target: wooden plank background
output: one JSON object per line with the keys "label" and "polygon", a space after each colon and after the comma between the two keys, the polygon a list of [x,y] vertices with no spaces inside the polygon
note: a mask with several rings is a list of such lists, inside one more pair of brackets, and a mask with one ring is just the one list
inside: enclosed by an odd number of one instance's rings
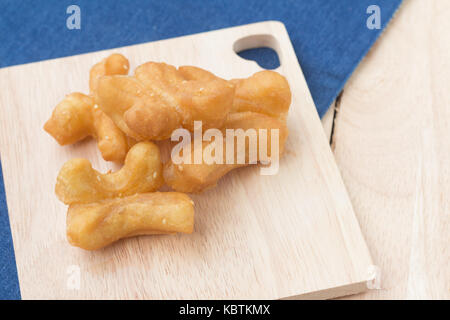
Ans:
{"label": "wooden plank background", "polygon": [[406,0],[384,33],[358,68],[344,88],[336,119],[332,146],[336,159],[374,261],[381,268],[381,289],[350,297],[357,299],[385,299],[450,298],[450,76],[450,1],[440,0]]}

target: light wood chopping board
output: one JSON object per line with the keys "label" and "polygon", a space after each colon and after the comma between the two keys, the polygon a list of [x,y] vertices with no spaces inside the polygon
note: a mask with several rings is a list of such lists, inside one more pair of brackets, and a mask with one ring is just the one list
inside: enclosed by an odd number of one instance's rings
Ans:
{"label": "light wood chopping board", "polygon": [[[173,299],[241,299],[330,298],[367,290],[367,283],[374,280],[373,264],[290,41],[284,26],[278,22],[264,22],[244,26],[82,55],[0,69],[0,129],[1,155],[8,208],[22,297],[26,299],[44,298]],[[202,194],[193,196],[195,203],[195,231],[192,235],[148,236],[123,240],[100,251],[90,252],[69,246],[65,237],[65,222],[66,208],[54,195],[54,186],[59,169],[66,160],[76,157],[83,157],[91,160],[95,168],[102,171],[115,167],[101,158],[94,141],[88,140],[72,146],[61,147],[41,128],[57,103],[67,94],[74,91],[88,92],[88,74],[91,66],[113,52],[120,52],[130,59],[131,69],[147,61],[162,61],[176,65],[193,65],[205,68],[224,78],[247,77],[261,69],[256,63],[239,58],[235,51],[268,45],[277,51],[282,65],[276,70],[286,76],[291,86],[293,98],[288,119],[290,133],[278,174],[271,176],[260,176],[258,166],[236,170],[222,179],[217,187]]]}

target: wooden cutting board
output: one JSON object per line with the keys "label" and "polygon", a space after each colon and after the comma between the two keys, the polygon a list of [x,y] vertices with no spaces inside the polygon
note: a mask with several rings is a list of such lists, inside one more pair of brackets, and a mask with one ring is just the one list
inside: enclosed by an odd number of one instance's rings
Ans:
{"label": "wooden cutting board", "polygon": [[[1,159],[21,292],[23,299],[47,298],[166,299],[241,299],[328,298],[366,291],[368,281],[374,281],[372,261],[332,154],[301,70],[284,26],[278,22],[264,22],[189,36],[7,68],[0,70],[0,127]],[[92,65],[113,52],[120,52],[129,58],[132,68],[149,60],[165,62],[176,65],[193,65],[208,69],[225,78],[247,77],[261,69],[255,62],[242,59],[234,51],[269,45],[277,51],[282,65],[276,70],[288,78],[293,95],[288,121],[290,133],[278,174],[273,176],[260,176],[258,166],[236,170],[222,179],[217,187],[202,194],[193,196],[196,211],[195,231],[192,235],[150,236],[126,239],[100,251],[90,252],[69,246],[65,237],[65,207],[55,196],[54,189],[57,173],[64,162],[73,157],[87,157],[96,169],[103,171],[114,167],[102,159],[93,140],[85,141],[72,146],[61,147],[41,128],[55,106],[66,94],[75,91],[88,92],[88,73]]]}

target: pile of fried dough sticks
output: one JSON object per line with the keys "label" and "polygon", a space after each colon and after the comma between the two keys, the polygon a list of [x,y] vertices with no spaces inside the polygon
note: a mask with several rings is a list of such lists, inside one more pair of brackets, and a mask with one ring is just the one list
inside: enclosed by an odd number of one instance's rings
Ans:
{"label": "pile of fried dough sticks", "polygon": [[[120,170],[103,174],[93,169],[91,163],[85,159],[72,159],[64,164],[58,175],[55,190],[59,199],[69,206],[67,216],[67,237],[70,244],[89,250],[99,249],[125,237],[153,234],[192,233],[194,228],[194,203],[185,193],[198,193],[217,184],[218,180],[232,169],[254,163],[269,163],[272,155],[270,140],[266,141],[265,156],[257,152],[257,160],[252,162],[248,157],[249,142],[232,150],[234,156],[243,151],[246,155],[245,162],[231,163],[224,161],[193,163],[190,158],[201,147],[200,153],[213,144],[221,144],[222,150],[226,148],[225,143],[216,139],[199,143],[189,140],[186,150],[180,153],[182,161],[176,163],[170,159],[163,164],[159,143],[171,138],[172,133],[180,128],[189,133],[196,131],[195,123],[201,122],[201,130],[216,129],[224,132],[228,129],[256,129],[277,130],[279,142],[276,156],[281,155],[288,134],[286,119],[291,101],[289,84],[284,77],[274,71],[261,71],[245,79],[224,80],[205,70],[191,66],[175,67],[164,63],[148,62],[137,67],[132,76],[128,76],[129,62],[122,54],[113,54],[91,67],[89,83],[90,94],[70,93],[55,108],[50,118],[43,127],[61,145],[73,144],[89,136],[95,138],[103,159],[124,164]],[[174,191],[170,192],[158,192],[165,183]]]}

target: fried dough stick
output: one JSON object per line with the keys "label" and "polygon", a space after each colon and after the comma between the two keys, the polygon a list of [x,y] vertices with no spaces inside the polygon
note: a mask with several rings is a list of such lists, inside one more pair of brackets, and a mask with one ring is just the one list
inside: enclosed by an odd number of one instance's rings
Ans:
{"label": "fried dough stick", "polygon": [[102,112],[99,108],[95,107],[94,100],[90,97],[78,92],[67,95],[55,108],[50,119],[44,124],[44,130],[54,137],[57,142],[61,145],[68,145],[80,141],[89,136],[93,137],[97,140],[98,146],[103,158],[108,161],[123,162],[129,147],[128,142],[125,136],[104,112]]}
{"label": "fried dough stick", "polygon": [[[44,130],[54,137],[57,142],[61,145],[66,145],[75,143],[89,136],[97,140],[98,146],[103,158],[108,161],[123,162],[129,148],[134,142],[126,137],[124,134],[104,112],[95,105],[94,99],[90,96],[76,92],[68,95],[55,108],[50,119],[44,124]],[[95,90],[98,80],[101,76],[115,74],[127,74],[129,66],[128,60],[120,54],[114,54],[93,66],[90,72],[90,85],[91,93]]]}
{"label": "fried dough stick", "polygon": [[[286,120],[287,115],[291,102],[291,93],[289,85],[285,77],[275,71],[265,70],[256,73],[247,78],[229,80],[235,87],[235,93],[231,112],[243,112],[250,111],[265,114],[282,120]],[[183,73],[185,77],[192,79],[207,81],[213,79],[214,75],[207,71],[200,68],[192,67],[180,67],[179,71]]]}
{"label": "fried dough stick", "polygon": [[88,204],[78,204],[70,205],[67,214],[67,237],[70,244],[88,250],[96,250],[106,246],[122,238],[152,234],[164,234],[180,232],[185,233],[192,233],[194,222],[194,208],[192,200],[185,194],[174,192],[157,192],[140,194],[122,198],[110,199]]}
{"label": "fried dough stick", "polygon": [[90,71],[89,80],[89,85],[91,96],[97,87],[99,79],[103,76],[110,75],[127,75],[129,71],[129,62],[127,58],[120,54],[115,53],[109,56],[93,66]]}
{"label": "fried dough stick", "polygon": [[[217,142],[222,144],[223,155],[222,164],[214,163],[209,164],[204,161],[199,164],[193,163],[192,158],[196,151],[196,145],[193,141],[189,147],[191,150],[190,154],[187,152],[182,154],[182,160],[180,164],[174,163],[172,160],[165,164],[163,173],[165,182],[175,191],[193,193],[200,192],[217,184],[218,180],[230,171],[236,168],[249,165],[251,161],[249,157],[250,153],[249,149],[250,143],[250,139],[245,139],[245,144],[240,144],[236,143],[232,151],[234,159],[233,164],[227,164],[226,159],[227,150],[226,137],[226,129],[241,129],[245,131],[249,129],[254,129],[257,136],[257,140],[256,162],[269,163],[272,156],[272,129],[278,130],[278,141],[273,142],[278,144],[279,157],[282,154],[285,142],[288,135],[288,130],[285,121],[270,117],[263,114],[251,112],[240,112],[229,114],[222,130],[224,140]],[[197,145],[201,148],[201,155],[207,148],[218,149],[213,146],[216,142],[215,140],[211,142],[204,142]],[[245,155],[245,163],[238,163],[238,154]],[[261,140],[260,129],[265,129],[266,135],[266,140]],[[265,146],[267,152],[262,154],[259,146]]]}
{"label": "fried dough stick", "polygon": [[55,190],[56,194],[60,200],[66,204],[95,202],[103,199],[127,196],[137,193],[152,192],[158,190],[163,183],[162,170],[163,166],[160,157],[159,148],[154,144],[150,142],[142,142],[133,146],[128,153],[123,167],[118,171],[111,173],[102,174],[92,168],[91,163],[86,159],[72,159],[66,162],[61,169],[58,175]]}
{"label": "fried dough stick", "polygon": [[97,103],[119,128],[129,136],[139,141],[146,140],[163,140],[169,138],[174,130],[181,127],[193,131],[193,120],[203,121],[203,128],[221,128],[232,107],[234,95],[234,85],[206,71],[193,67],[181,67],[177,69],[173,66],[162,63],[148,62],[136,68],[134,76],[105,76],[100,78],[95,93],[95,98]]}
{"label": "fried dough stick", "polygon": [[285,120],[291,103],[291,93],[289,85],[285,77],[274,71],[266,70],[256,73],[249,78],[241,79],[234,79],[229,81],[235,85],[235,95],[233,105],[233,112],[243,112],[248,111],[261,113],[273,117]]}

